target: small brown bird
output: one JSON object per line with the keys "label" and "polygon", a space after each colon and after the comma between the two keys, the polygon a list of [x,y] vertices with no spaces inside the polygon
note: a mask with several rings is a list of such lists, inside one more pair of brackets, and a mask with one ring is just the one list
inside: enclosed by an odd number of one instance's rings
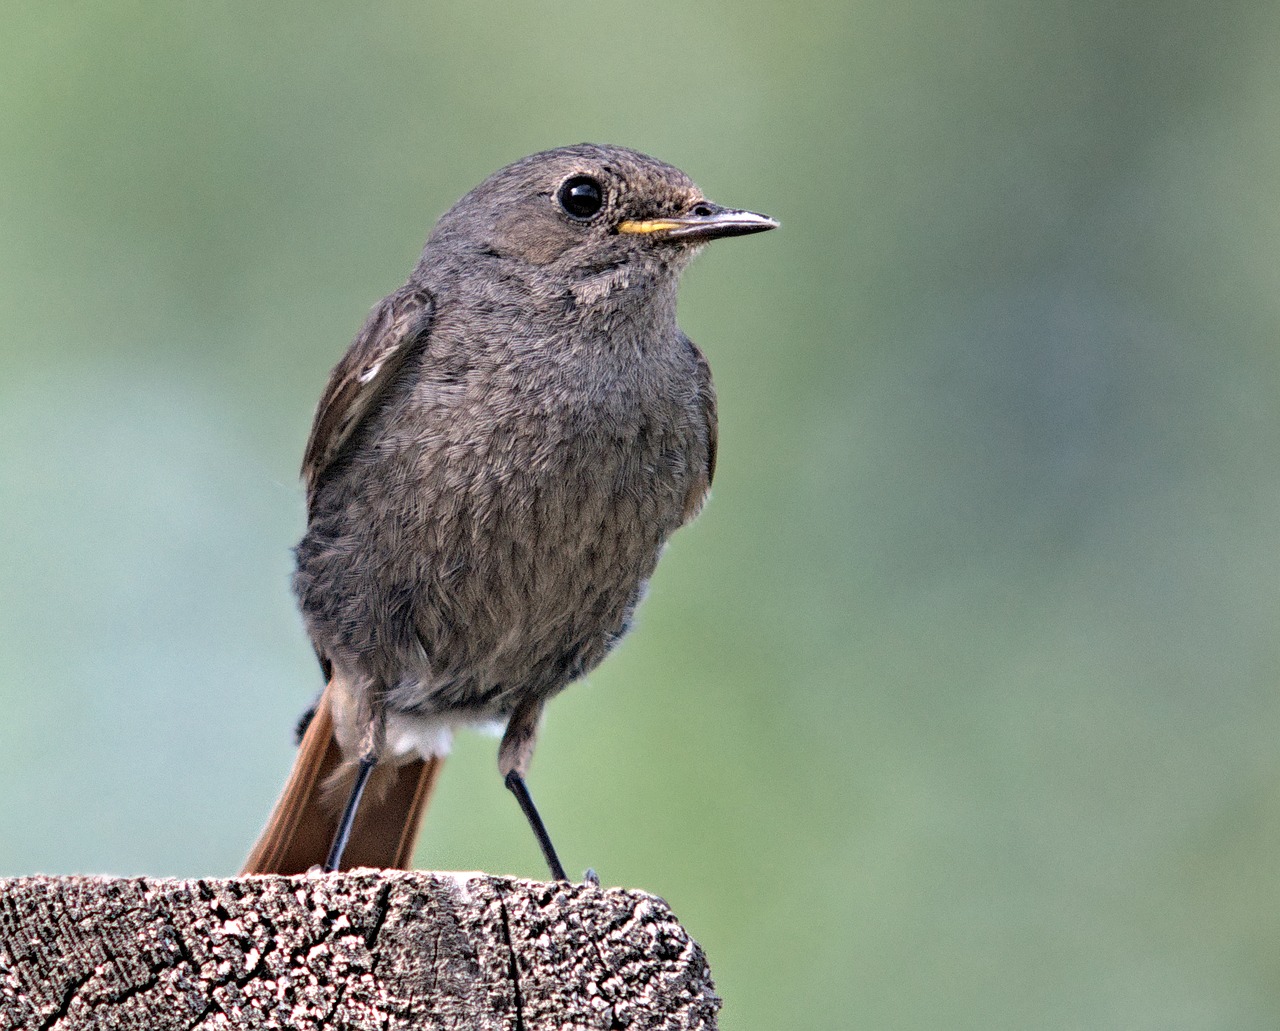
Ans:
{"label": "small brown bird", "polygon": [[328,684],[306,729],[289,782],[243,872],[296,874],[322,861],[326,870],[407,865],[431,786],[456,727],[485,724],[504,727],[498,768],[532,825],[554,879],[566,876],[524,783],[545,701],[597,665],[625,633],[667,538],[698,513],[713,479],[717,439],[715,395],[705,357],[676,325],[679,274],[707,241],[776,228],[768,216],[714,205],[680,170],[625,148],[584,144],[534,154],[495,173],[441,217],[406,285],[379,303],[332,374],[319,404],[303,462],[309,526],[297,549],[296,594]]}

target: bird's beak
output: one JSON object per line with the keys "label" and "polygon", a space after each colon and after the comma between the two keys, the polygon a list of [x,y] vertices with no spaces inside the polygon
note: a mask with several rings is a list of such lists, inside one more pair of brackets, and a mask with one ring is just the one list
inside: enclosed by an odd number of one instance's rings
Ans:
{"label": "bird's beak", "polygon": [[651,235],[659,239],[706,240],[757,233],[779,227],[777,221],[765,215],[749,211],[724,208],[709,202],[702,202],[694,207],[688,215],[641,220],[625,220],[618,225],[618,233]]}

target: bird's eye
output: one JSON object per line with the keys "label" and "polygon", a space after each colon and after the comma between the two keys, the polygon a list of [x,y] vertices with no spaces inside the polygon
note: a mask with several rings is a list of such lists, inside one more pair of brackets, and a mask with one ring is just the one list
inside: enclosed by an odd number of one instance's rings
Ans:
{"label": "bird's eye", "polygon": [[557,195],[558,201],[565,212],[575,219],[588,220],[602,209],[604,201],[604,191],[600,182],[591,176],[577,175],[566,180],[561,186]]}

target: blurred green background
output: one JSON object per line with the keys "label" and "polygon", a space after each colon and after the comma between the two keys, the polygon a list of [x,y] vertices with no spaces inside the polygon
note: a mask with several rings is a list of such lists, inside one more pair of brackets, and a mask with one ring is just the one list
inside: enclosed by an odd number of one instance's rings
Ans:
{"label": "blurred green background", "polygon": [[[725,1000],[724,1028],[1270,1028],[1280,1027],[1280,462],[1280,6],[1269,2],[935,2],[373,5],[183,1],[7,5],[0,75],[0,871],[231,875],[259,828],[290,763],[292,722],[320,684],[288,590],[290,550],[304,523],[296,469],[320,386],[373,303],[403,281],[435,216],[491,170],[528,152],[583,139],[629,144],[682,166],[716,199],[777,215],[782,232],[715,246],[685,277],[681,323],[712,359],[721,398],[721,459],[713,504],[670,548],[632,638],[595,674],[552,704],[530,781],[570,867],[664,895],[707,951]],[[467,735],[448,763],[417,859],[422,866],[543,875],[534,843],[496,774],[494,741]]]}

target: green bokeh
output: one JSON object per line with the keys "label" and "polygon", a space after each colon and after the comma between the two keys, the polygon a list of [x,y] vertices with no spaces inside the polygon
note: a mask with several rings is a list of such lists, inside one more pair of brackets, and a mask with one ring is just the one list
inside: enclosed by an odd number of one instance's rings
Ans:
{"label": "green bokeh", "polygon": [[[321,383],[373,302],[402,282],[435,215],[496,166],[536,149],[586,139],[630,144],[684,167],[715,199],[779,216],[782,232],[716,246],[686,276],[681,321],[712,359],[721,398],[722,450],[714,503],[670,548],[632,638],[597,673],[552,704],[531,781],[569,865],[665,895],[707,951],[726,1002],[725,1028],[1273,1028],[1280,1025],[1280,695],[1280,132],[1280,8],[1271,2],[706,4],[183,3],[17,3],[6,8],[0,73],[0,872],[233,873],[289,765],[291,722],[319,684],[287,587],[290,548],[303,526],[296,467]],[[448,764],[418,859],[422,865],[541,875],[535,846],[496,777],[493,741],[468,735]]]}

